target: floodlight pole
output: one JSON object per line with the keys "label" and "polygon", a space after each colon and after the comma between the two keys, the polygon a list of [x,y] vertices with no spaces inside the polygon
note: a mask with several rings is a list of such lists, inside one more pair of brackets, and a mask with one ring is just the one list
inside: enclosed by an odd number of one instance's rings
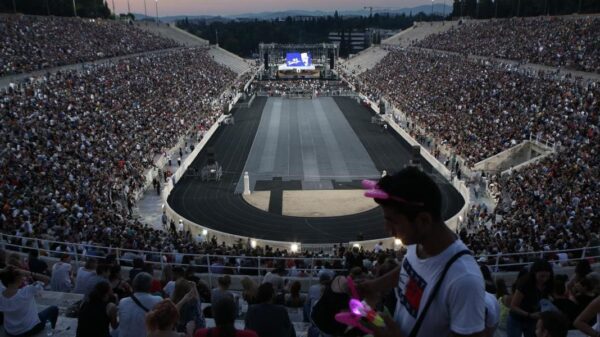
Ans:
{"label": "floodlight pole", "polygon": [[112,3],[113,13],[115,17],[115,19],[117,19],[117,15],[115,7],[115,3],[114,0],[112,0]]}
{"label": "floodlight pole", "polygon": [[146,18],[148,16],[147,11],[147,9],[146,0],[142,0],[144,1],[144,8]]}
{"label": "floodlight pole", "polygon": [[77,17],[78,15],[77,16],[76,4],[76,0],[74,0],[72,1],[73,5],[74,16]]}
{"label": "floodlight pole", "polygon": [[132,13],[131,12],[130,5],[130,0],[127,0],[128,14]]}
{"label": "floodlight pole", "polygon": [[158,0],[155,0],[156,17],[156,24],[159,25],[158,12]]}
{"label": "floodlight pole", "polygon": [[433,16],[434,4],[434,0],[432,0],[431,3],[431,19],[433,22]]}

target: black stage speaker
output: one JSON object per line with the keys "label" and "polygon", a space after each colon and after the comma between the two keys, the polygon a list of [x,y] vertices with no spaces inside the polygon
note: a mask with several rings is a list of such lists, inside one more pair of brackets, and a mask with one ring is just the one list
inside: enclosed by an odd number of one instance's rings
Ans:
{"label": "black stage speaker", "polygon": [[412,155],[413,159],[419,159],[420,157],[420,145],[413,145],[412,148]]}
{"label": "black stage speaker", "polygon": [[207,150],[207,165],[211,165],[215,164],[215,148],[213,147],[208,147]]}
{"label": "black stage speaker", "polygon": [[268,52],[265,52],[264,55],[264,68],[265,70],[269,69],[269,56]]}
{"label": "black stage speaker", "polygon": [[329,54],[329,58],[330,68],[332,71],[335,67],[335,61],[333,52],[331,52]]}
{"label": "black stage speaker", "polygon": [[386,106],[384,101],[380,101],[379,106],[380,114],[382,114],[382,115],[386,113]]}

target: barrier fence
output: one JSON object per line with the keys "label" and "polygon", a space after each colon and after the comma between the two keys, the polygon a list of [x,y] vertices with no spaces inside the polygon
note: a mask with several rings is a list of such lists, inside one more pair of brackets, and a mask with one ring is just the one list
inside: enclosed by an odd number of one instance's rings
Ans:
{"label": "barrier fence", "polygon": [[[0,234],[0,244],[2,249],[15,252],[26,253],[32,250],[38,250],[41,256],[57,259],[64,254],[69,254],[77,265],[82,265],[85,258],[105,258],[111,254],[120,265],[131,265],[136,257],[141,259],[157,268],[163,269],[165,265],[191,267],[198,273],[207,275],[211,284],[213,276],[218,276],[217,269],[228,269],[235,274],[252,276],[256,276],[260,281],[266,272],[271,271],[277,266],[277,261],[283,261],[286,271],[299,277],[307,279],[310,285],[317,278],[322,266],[327,265],[331,266],[326,269],[336,273],[347,271],[343,258],[315,255],[305,256],[300,253],[282,257],[208,254],[165,252],[127,249],[116,247],[109,247],[90,244],[81,244],[5,234]],[[594,246],[563,250],[494,254],[474,256],[480,263],[484,259],[493,272],[510,271],[516,271],[538,258],[546,258],[563,267],[573,265],[580,260],[587,259],[593,262],[600,261],[600,246]],[[290,260],[301,261],[300,266],[290,267],[285,264]],[[225,261],[236,263],[228,267]],[[566,258],[561,259],[559,254],[566,254]],[[505,264],[504,259],[512,260]]]}

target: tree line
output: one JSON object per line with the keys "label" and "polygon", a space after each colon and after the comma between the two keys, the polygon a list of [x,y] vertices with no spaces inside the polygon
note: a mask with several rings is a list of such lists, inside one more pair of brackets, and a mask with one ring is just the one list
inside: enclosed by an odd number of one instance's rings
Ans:
{"label": "tree line", "polygon": [[[77,16],[95,18],[110,18],[111,12],[105,0],[19,0],[0,0],[0,12],[9,13],[20,13],[34,15],[72,16],[74,16],[76,10]],[[72,5],[75,4],[75,11]]]}
{"label": "tree line", "polygon": [[452,15],[454,17],[468,17],[481,19],[494,18],[503,18],[519,16],[559,15],[565,15],[577,13],[595,13],[600,12],[600,0],[454,0]]}
{"label": "tree line", "polygon": [[[414,21],[442,20],[440,15],[432,17],[423,13],[405,15],[375,14],[371,16],[363,17],[356,16],[346,17],[339,15],[336,10],[335,15],[315,17],[288,17],[283,19],[267,20],[256,19],[245,21],[240,20],[234,21],[213,21],[185,19],[177,22],[178,26],[209,41],[213,44],[218,42],[220,46],[243,57],[250,57],[257,52],[259,43],[289,43],[293,44],[308,43],[318,43],[329,42],[329,32],[338,32],[343,36],[340,45],[340,56],[346,56],[351,52],[350,35],[351,31],[363,31],[368,28],[390,29],[394,30],[405,29],[413,25]],[[378,42],[377,34],[374,42]]]}

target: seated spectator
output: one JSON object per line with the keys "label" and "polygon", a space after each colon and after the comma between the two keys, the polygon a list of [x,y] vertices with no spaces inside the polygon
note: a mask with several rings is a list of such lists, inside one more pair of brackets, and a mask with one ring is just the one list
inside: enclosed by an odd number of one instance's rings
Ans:
{"label": "seated spectator", "polygon": [[118,326],[117,316],[118,308],[112,301],[114,296],[110,284],[106,282],[101,282],[97,284],[87,300],[83,302],[79,312],[76,334],[77,337],[110,337],[110,327],[115,330]]}
{"label": "seated spectator", "polygon": [[30,271],[36,273],[44,274],[48,275],[48,266],[46,262],[40,259],[39,258],[39,251],[35,249],[33,249],[29,252],[28,257],[28,266]]}
{"label": "seated spectator", "polygon": [[65,292],[70,292],[72,289],[73,280],[72,273],[72,267],[70,263],[71,258],[70,254],[65,254],[65,253],[61,255],[60,260],[53,265],[52,270],[50,286],[52,291]]}
{"label": "seated spectator", "polygon": [[170,299],[165,299],[156,304],[152,310],[147,314],[145,320],[148,331],[147,337],[193,337],[193,324],[189,324],[188,329],[185,333],[180,333],[173,331],[179,319],[179,314],[177,308]]}
{"label": "seated spectator", "polygon": [[246,301],[248,305],[256,304],[256,298],[257,294],[258,286],[253,280],[248,277],[244,277],[241,281],[242,289],[243,287],[242,294],[242,298]]}
{"label": "seated spectator", "polygon": [[213,305],[214,318],[216,327],[208,329],[204,328],[197,331],[193,337],[259,337],[253,330],[236,330],[234,325],[237,314],[237,305],[230,297],[223,297]]}
{"label": "seated spectator", "polygon": [[522,332],[526,337],[534,335],[536,328],[536,323],[540,315],[541,308],[540,301],[549,297],[552,291],[553,277],[553,270],[551,265],[547,261],[541,260],[536,260],[529,268],[529,270],[525,277],[520,281],[512,298],[507,325],[507,333],[508,337],[513,337],[520,336]]}
{"label": "seated spectator", "polygon": [[578,307],[576,303],[571,300],[567,294],[566,285],[567,275],[556,275],[554,283],[554,288],[552,296],[552,301],[553,305],[561,311],[570,324],[574,321],[577,316],[581,311]]}
{"label": "seated spectator", "polygon": [[576,282],[573,288],[573,292],[571,298],[576,304],[578,309],[577,314],[578,316],[599,294],[595,293],[596,287],[596,280],[589,275],[584,278]]}
{"label": "seated spectator", "polygon": [[183,279],[185,275],[185,271],[182,267],[177,266],[172,269],[172,279],[169,280],[163,288],[164,293],[169,297],[171,297],[173,293],[175,286],[176,281],[180,280],[178,279]]}
{"label": "seated spectator", "polygon": [[285,294],[284,302],[286,307],[290,307],[295,308],[303,307],[306,300],[306,296],[300,293],[301,287],[301,283],[298,281],[294,281],[290,287],[290,292],[287,294]]}
{"label": "seated spectator", "polygon": [[535,333],[535,337],[566,337],[568,333],[569,324],[566,318],[560,313],[553,311],[548,311],[544,312],[541,312],[537,321],[536,326]]}
{"label": "seated spectator", "polygon": [[[578,330],[589,336],[595,337],[600,336],[600,296],[599,296],[591,302],[575,320],[573,324]],[[594,319],[597,323],[593,326],[589,323],[594,321]]]}
{"label": "seated spectator", "polygon": [[228,291],[231,283],[231,279],[229,275],[225,275],[218,278],[218,287],[211,290],[211,304],[213,305],[223,297],[228,297],[234,300],[234,296],[232,292]]}
{"label": "seated spectator", "polygon": [[[194,299],[196,300],[190,300],[182,304],[179,310],[179,319],[176,326],[176,330],[179,332],[186,332],[186,326],[190,321],[194,322],[195,329],[205,328],[206,324],[202,311],[201,302],[199,298]],[[179,279],[176,283],[172,298],[173,303],[178,303],[191,291],[196,290],[196,284],[190,281],[183,279]]]}
{"label": "seated spectator", "polygon": [[589,261],[586,259],[582,259],[577,262],[575,268],[574,273],[572,277],[569,281],[566,286],[569,294],[573,294],[573,289],[576,283],[581,280],[585,278],[588,274],[592,272],[592,270]]}
{"label": "seated spectator", "polygon": [[[138,273],[146,271],[144,269],[145,265],[143,259],[137,257],[133,259],[133,267],[129,272],[129,282],[132,282],[135,277]],[[148,273],[151,275],[154,273]]]}
{"label": "seated spectator", "polygon": [[130,296],[132,292],[131,286],[126,282],[122,280],[121,271],[121,267],[118,265],[114,265],[110,267],[110,272],[109,281],[111,285],[113,293],[117,298],[117,300]]}
{"label": "seated spectator", "polygon": [[105,264],[98,264],[96,268],[96,273],[90,276],[82,286],[83,293],[86,299],[98,283],[103,282],[109,282],[110,270],[110,266]]}
{"label": "seated spectator", "polygon": [[249,307],[245,320],[245,328],[256,332],[261,337],[294,337],[296,336],[294,327],[291,322],[287,311],[284,307],[273,304],[275,292],[271,283],[263,283],[258,289],[257,299],[258,303]]}
{"label": "seated spectator", "polygon": [[73,290],[73,293],[84,294],[84,285],[87,284],[89,278],[96,274],[97,260],[93,258],[87,258],[84,266],[79,268],[76,275],[75,282],[75,286]]}
{"label": "seated spectator", "polygon": [[149,293],[152,281],[152,277],[148,273],[140,272],[135,277],[132,284],[134,293],[129,297],[120,300],[118,307],[119,327],[119,337],[133,337],[146,336],[145,319],[145,315],[156,306],[155,305],[162,301],[161,297],[152,295]]}
{"label": "seated spectator", "polygon": [[58,316],[58,308],[55,306],[51,306],[38,313],[36,304],[35,297],[43,291],[43,285],[39,283],[22,287],[25,275],[14,267],[9,266],[0,272],[0,280],[6,288],[2,292],[0,298],[0,310],[4,315],[4,328],[8,336],[16,336],[23,337],[32,336],[42,331],[49,320],[51,324],[52,329],[55,329]]}

